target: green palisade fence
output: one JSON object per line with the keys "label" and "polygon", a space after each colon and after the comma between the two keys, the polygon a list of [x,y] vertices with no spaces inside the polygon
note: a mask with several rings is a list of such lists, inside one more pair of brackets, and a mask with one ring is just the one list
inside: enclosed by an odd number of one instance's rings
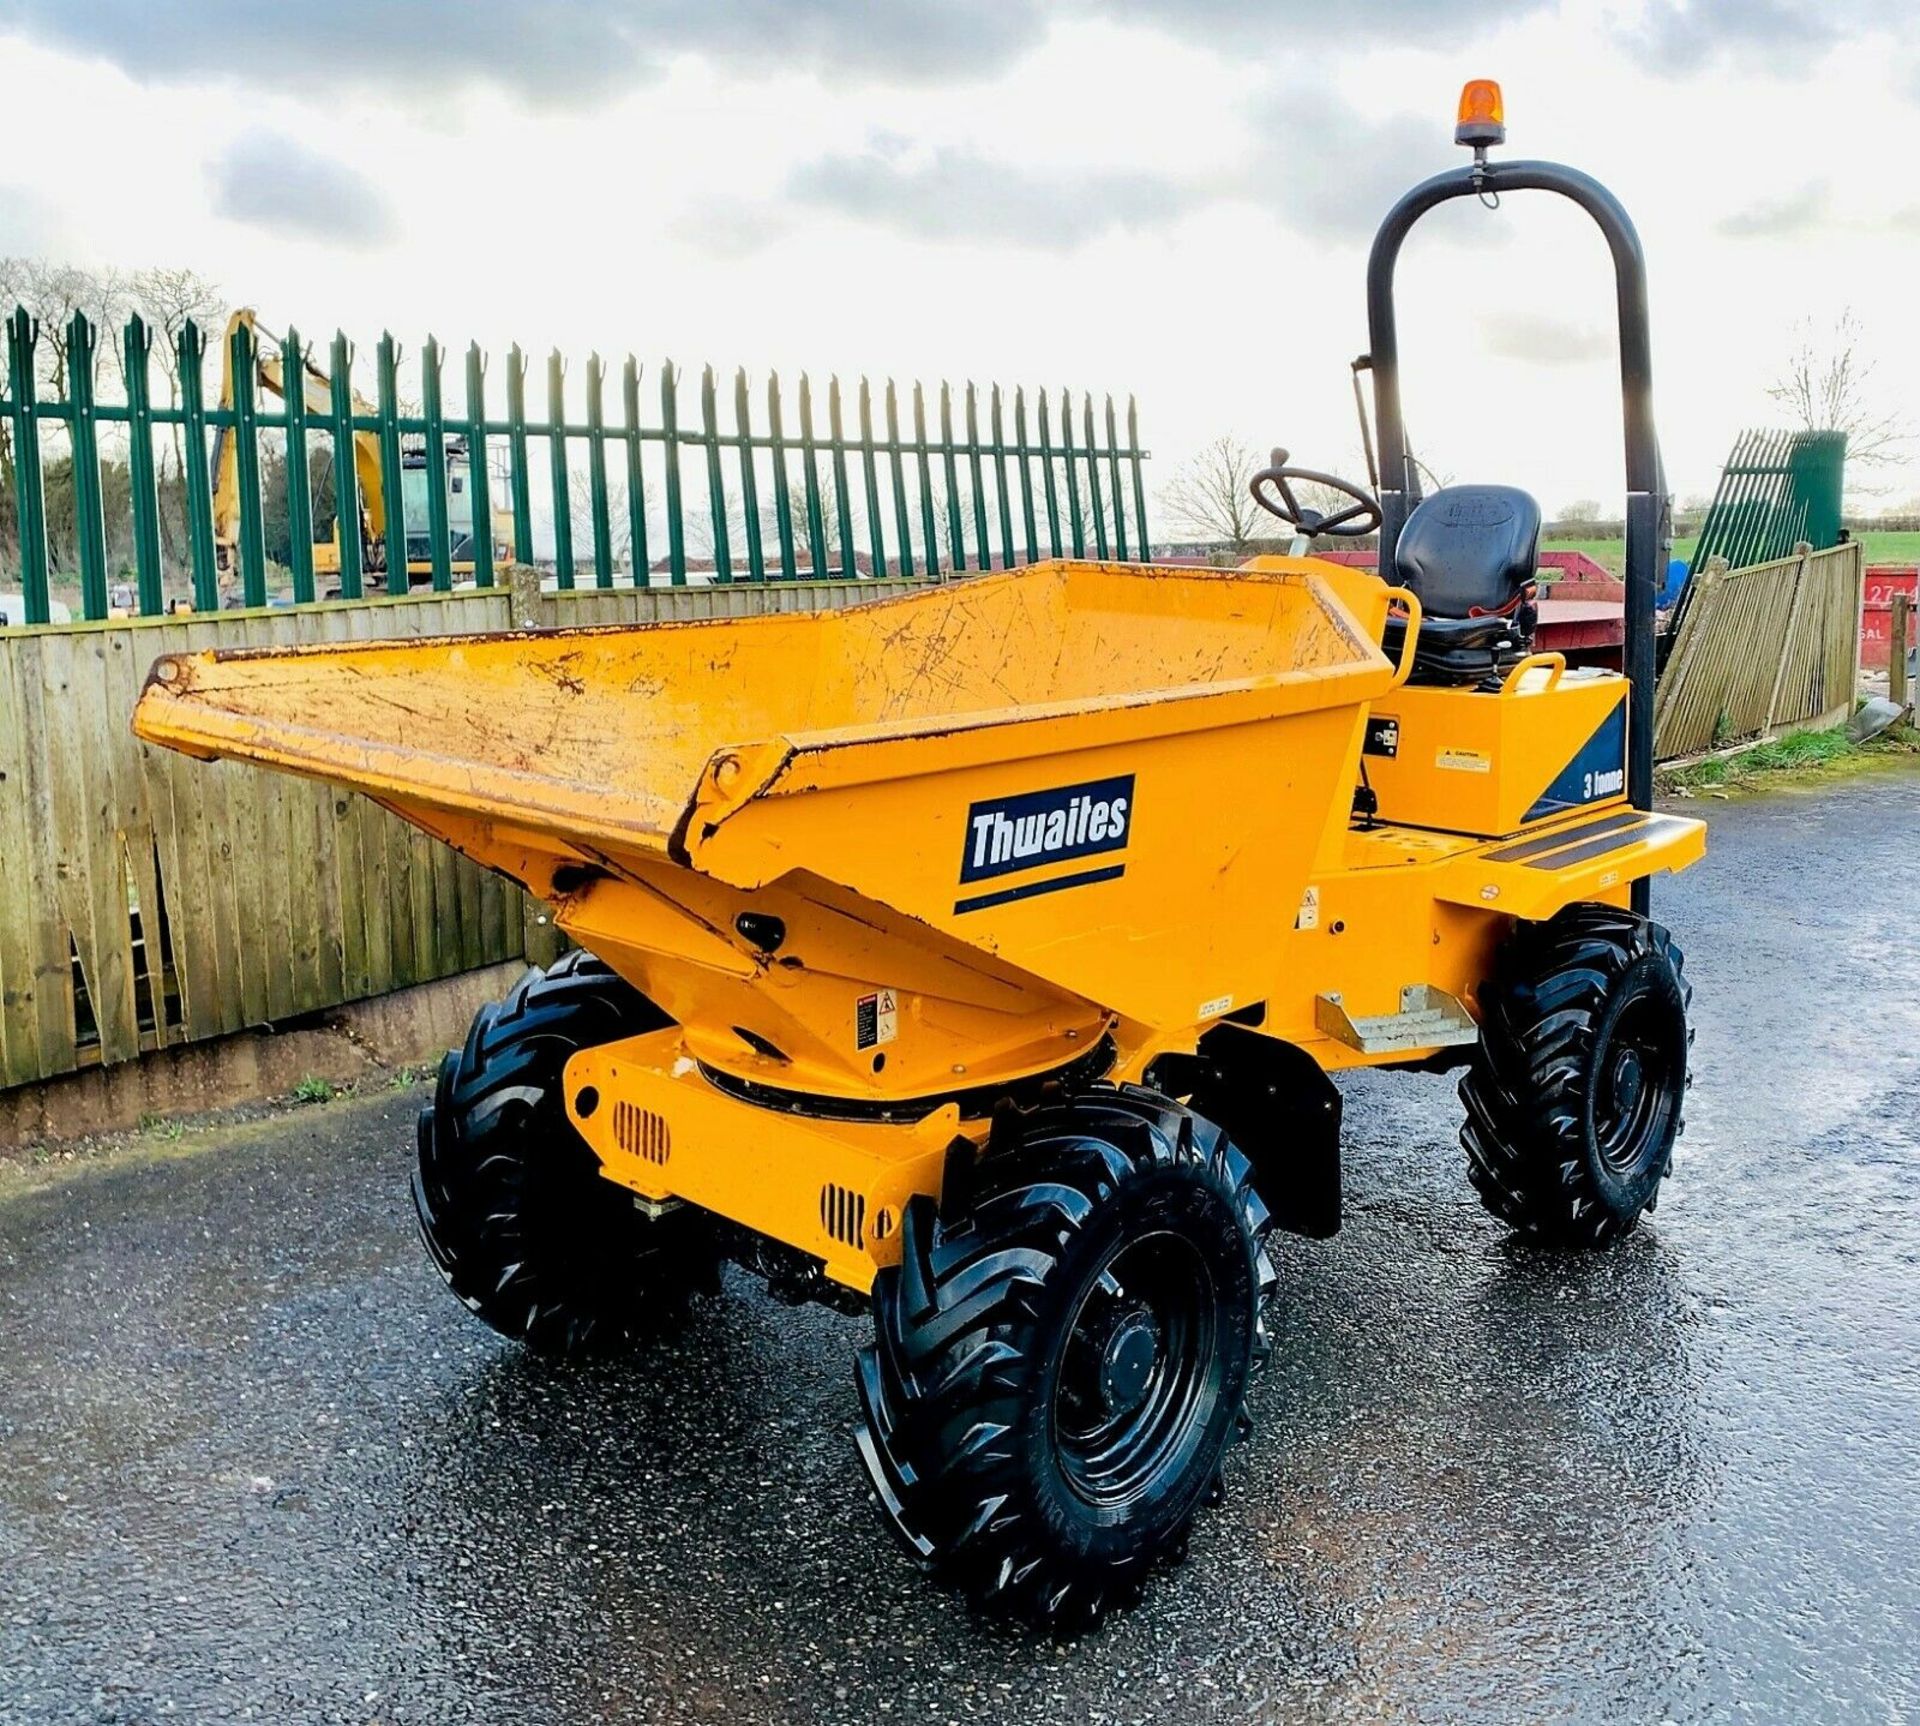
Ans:
{"label": "green palisade fence", "polygon": [[1713,557],[1722,557],[1735,569],[1785,557],[1803,540],[1821,551],[1839,543],[1846,433],[1749,430],[1739,436],[1728,458],[1697,542],[1690,570],[1697,575]]}
{"label": "green palisade fence", "polygon": [[[88,618],[166,612],[170,597],[195,609],[492,585],[502,562],[543,563],[560,589],[883,577],[928,579],[1061,556],[1144,557],[1149,543],[1136,404],[1067,391],[911,385],[908,426],[895,382],[816,385],[803,373],[790,396],[774,375],[757,391],[741,369],[727,389],[712,366],[689,378],[665,362],[651,389],[630,355],[614,389],[600,355],[571,370],[557,351],[545,363],[544,419],[529,417],[528,355],[515,344],[497,381],[476,343],[447,379],[448,352],[430,338],[411,364],[389,334],[372,351],[370,402],[355,389],[353,347],[338,333],[322,352],[236,321],[223,347],[189,323],[163,343],[136,317],[104,352],[93,322],[77,312],[59,334],[64,367],[51,379],[46,336],[24,309],[7,321],[4,395],[0,395],[0,585],[22,594],[13,622],[47,623],[57,590]],[[233,381],[217,398],[206,386],[209,360]],[[360,520],[385,531],[333,531]]]}

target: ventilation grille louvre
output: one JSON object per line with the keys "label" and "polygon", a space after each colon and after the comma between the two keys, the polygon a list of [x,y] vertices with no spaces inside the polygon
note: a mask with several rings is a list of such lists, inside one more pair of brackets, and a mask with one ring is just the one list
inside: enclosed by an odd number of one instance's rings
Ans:
{"label": "ventilation grille louvre", "polygon": [[614,1138],[623,1151],[656,1165],[664,1165],[668,1160],[671,1148],[668,1124],[664,1117],[625,1101],[618,1101],[614,1111]]}
{"label": "ventilation grille louvre", "polygon": [[830,1182],[821,1188],[820,1209],[822,1225],[831,1237],[857,1249],[863,1249],[866,1208],[865,1196]]}

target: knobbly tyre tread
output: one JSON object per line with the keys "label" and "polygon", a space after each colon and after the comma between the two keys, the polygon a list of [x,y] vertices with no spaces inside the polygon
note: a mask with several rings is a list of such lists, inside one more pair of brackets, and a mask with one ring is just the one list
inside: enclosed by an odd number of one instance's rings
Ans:
{"label": "knobbly tyre tread", "polygon": [[[1262,1308],[1275,1280],[1264,1242],[1271,1223],[1245,1158],[1214,1125],[1156,1092],[1103,1085],[1024,1115],[1015,1144],[984,1156],[962,1214],[947,1217],[931,1195],[910,1200],[902,1219],[902,1263],[878,1272],[873,1291],[875,1339],[858,1357],[861,1419],[855,1436],[882,1514],[908,1548],[935,1576],[989,1609],[1064,1632],[1089,1627],[1111,1605],[1130,1602],[1153,1571],[1183,1559],[1188,1529],[1199,1504],[1219,1502],[1223,1453],[1252,1429],[1245,1401],[1246,1379],[1268,1352]],[[1161,1504],[1157,1524],[1121,1558],[1091,1561],[1051,1543],[1035,1512],[1027,1470],[1016,1455],[1042,1369],[1040,1323],[1052,1279],[1071,1279],[1073,1243],[1122,1189],[1151,1171],[1181,1164],[1200,1170],[1233,1208],[1249,1259],[1245,1362],[1214,1408],[1230,1403],[1221,1437],[1198,1480],[1182,1478],[1180,1501]]]}
{"label": "knobbly tyre tread", "polygon": [[[1691,999],[1682,953],[1665,928],[1623,908],[1579,902],[1541,923],[1521,923],[1500,951],[1493,974],[1480,986],[1481,1034],[1471,1064],[1458,1087],[1467,1114],[1460,1133],[1471,1181],[1486,1209],[1522,1235],[1550,1244],[1602,1247],[1634,1230],[1642,1211],[1615,1209],[1599,1186],[1584,1141],[1583,1096],[1594,1037],[1614,985],[1638,962],[1655,956],[1670,966],[1684,1011]],[[1659,1187],[1671,1169],[1673,1142],[1684,1130],[1684,1090],[1645,1209],[1656,1208]]]}
{"label": "knobbly tyre tread", "polygon": [[599,1176],[597,1159],[567,1119],[561,1087],[565,1062],[575,1051],[646,1031],[669,1022],[654,1005],[595,956],[575,949],[546,971],[528,970],[504,999],[477,1012],[462,1049],[443,1058],[433,1103],[420,1112],[412,1190],[425,1250],[457,1298],[492,1327],[542,1353],[568,1357],[608,1350],[669,1327],[685,1316],[690,1293],[716,1291],[718,1255],[696,1215],[680,1211],[655,1222],[633,1207],[630,1196]]}

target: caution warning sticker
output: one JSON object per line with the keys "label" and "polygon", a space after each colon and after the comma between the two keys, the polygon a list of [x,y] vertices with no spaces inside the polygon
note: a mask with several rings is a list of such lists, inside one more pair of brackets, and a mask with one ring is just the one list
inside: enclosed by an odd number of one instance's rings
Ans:
{"label": "caution warning sticker", "polygon": [[889,989],[862,996],[856,1000],[856,1048],[863,1050],[891,1043],[895,1038],[897,1030],[897,994]]}

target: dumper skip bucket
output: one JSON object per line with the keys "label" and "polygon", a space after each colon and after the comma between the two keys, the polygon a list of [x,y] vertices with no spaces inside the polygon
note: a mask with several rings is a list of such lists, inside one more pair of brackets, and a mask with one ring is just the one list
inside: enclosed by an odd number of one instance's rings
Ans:
{"label": "dumper skip bucket", "polygon": [[1396,681],[1377,644],[1387,597],[1378,581],[1310,560],[1276,560],[1257,573],[1055,562],[835,612],[658,625],[197,654],[160,660],[136,709],[135,731],[150,743],[317,776],[365,793],[559,905],[558,922],[658,996],[674,994],[655,942],[636,939],[587,887],[607,881],[672,899],[715,937],[707,952],[683,942],[675,959],[750,972],[764,961],[732,928],[771,892],[871,924],[880,977],[893,936],[1007,987],[1014,977],[1146,1023],[1187,1025],[1249,1000],[1275,932],[1292,925],[1315,857],[1345,829],[1365,704]]}

